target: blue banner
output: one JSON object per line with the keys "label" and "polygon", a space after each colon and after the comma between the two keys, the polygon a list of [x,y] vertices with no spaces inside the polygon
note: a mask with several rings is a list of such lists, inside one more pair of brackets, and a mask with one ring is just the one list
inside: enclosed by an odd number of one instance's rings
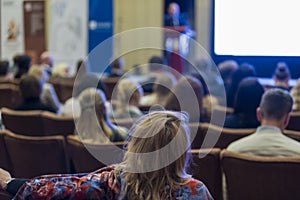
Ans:
{"label": "blue banner", "polygon": [[[112,36],[114,31],[113,30],[113,0],[89,0],[89,45],[88,50],[90,54],[99,44]],[[109,44],[105,44],[105,49],[106,47],[105,54],[107,55],[100,55],[96,56],[94,51],[94,56],[89,55],[90,69],[93,72],[104,72],[106,66],[103,66],[103,63],[100,63],[101,61],[105,63],[110,60],[113,54],[113,40],[110,40]]]}

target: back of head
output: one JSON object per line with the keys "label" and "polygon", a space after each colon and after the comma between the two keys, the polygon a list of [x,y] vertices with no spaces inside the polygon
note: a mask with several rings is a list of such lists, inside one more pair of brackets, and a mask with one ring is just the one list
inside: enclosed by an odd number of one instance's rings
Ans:
{"label": "back of head", "polygon": [[220,72],[221,78],[222,76],[223,81],[227,83],[232,77],[233,72],[238,69],[238,63],[236,61],[232,60],[227,60],[225,61],[224,61],[218,64],[218,68]]}
{"label": "back of head", "polygon": [[237,113],[242,114],[246,116],[252,117],[256,117],[256,109],[258,108],[261,101],[262,95],[264,94],[264,90],[263,86],[259,83],[257,79],[252,77],[253,78],[247,78],[243,79],[239,85],[236,95],[234,107],[234,113]]}
{"label": "back of head", "polygon": [[169,110],[179,111],[183,111],[188,112],[192,121],[198,121],[200,117],[200,114],[203,110],[203,87],[200,81],[193,77],[189,76],[186,76],[181,78],[173,88],[172,91],[167,98],[165,105],[165,108]]}
{"label": "back of head", "polygon": [[49,67],[53,67],[54,58],[53,57],[50,53],[51,52],[46,51],[44,52],[40,55],[40,60],[41,64],[48,65]]}
{"label": "back of head", "polygon": [[34,76],[25,74],[25,75],[22,76],[20,80],[20,84],[19,85],[21,94],[24,100],[28,100],[32,99],[39,98],[42,91],[42,86],[39,80],[35,77]]}
{"label": "back of head", "polygon": [[139,98],[143,96],[143,92],[142,88],[140,84],[130,79],[126,78],[122,79],[117,83],[117,88],[116,93],[113,93],[114,99],[116,96],[117,102],[117,112],[123,112],[125,108],[125,105],[128,105],[133,99],[134,98],[139,96]]}
{"label": "back of head", "polygon": [[70,66],[66,63],[59,63],[58,65],[54,66],[52,73],[52,76],[57,77],[63,78],[67,78],[70,77]]}
{"label": "back of head", "polygon": [[149,60],[149,67],[150,71],[158,71],[163,69],[164,61],[162,57],[158,56],[152,56]]}
{"label": "back of head", "polygon": [[74,96],[78,96],[82,91],[88,88],[96,88],[102,90],[105,94],[106,92],[106,86],[96,75],[90,74],[86,74],[80,79],[78,85],[77,84],[74,88]]}
{"label": "back of head", "polygon": [[284,62],[279,62],[277,65],[274,75],[275,80],[278,81],[285,81],[290,79],[290,71],[286,63]]}
{"label": "back of head", "polygon": [[47,73],[39,66],[35,65],[31,66],[28,72],[29,75],[33,75],[34,76],[42,82],[43,82],[43,83],[48,81],[49,77]]}
{"label": "back of head", "polygon": [[292,111],[293,101],[293,100],[289,92],[282,89],[268,89],[263,96],[260,104],[260,108],[263,119],[279,120],[286,116],[288,113]]}
{"label": "back of head", "polygon": [[15,63],[18,69],[18,71],[15,77],[18,78],[20,78],[23,74],[27,73],[30,67],[31,63],[31,57],[27,55],[19,55],[14,58],[15,59]]}
{"label": "back of head", "polygon": [[166,96],[171,90],[177,81],[173,74],[166,73],[160,73],[162,74],[158,75],[155,81],[154,88],[153,87],[154,92],[162,96]]}
{"label": "back of head", "polygon": [[161,199],[161,197],[168,197],[171,199],[169,195],[173,186],[180,186],[190,176],[186,174],[185,168],[186,168],[188,160],[187,155],[190,145],[188,122],[188,117],[186,114],[182,113],[166,111],[157,111],[155,112],[151,112],[147,115],[139,119],[129,132],[129,141],[125,155],[123,166],[126,173],[126,187],[125,191],[128,199]]}
{"label": "back of head", "polygon": [[124,63],[125,65],[124,60],[124,59],[120,57],[120,58],[115,59],[111,64],[111,67],[114,69],[123,69],[124,67]]}
{"label": "back of head", "polygon": [[9,62],[6,60],[1,60],[0,63],[0,76],[4,76],[7,75],[9,67]]}
{"label": "back of head", "polygon": [[88,88],[81,92],[78,98],[81,108],[81,114],[78,120],[76,120],[76,132],[80,135],[81,139],[91,141],[97,143],[105,143],[109,141],[108,137],[106,136],[103,124],[106,120],[107,115],[105,107],[106,97],[102,91],[95,88]]}

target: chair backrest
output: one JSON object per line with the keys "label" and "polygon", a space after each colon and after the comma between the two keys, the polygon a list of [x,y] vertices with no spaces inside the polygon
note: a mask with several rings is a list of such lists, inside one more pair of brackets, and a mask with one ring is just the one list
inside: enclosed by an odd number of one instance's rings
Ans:
{"label": "chair backrest", "polygon": [[283,158],[275,157],[262,157],[252,156],[235,153],[225,150],[221,151],[221,163],[226,179],[227,196],[229,200],[254,200],[252,199],[261,200],[270,199],[274,200],[289,199],[300,199],[299,181],[300,179],[300,158],[298,157]]}
{"label": "chair backrest", "polygon": [[21,101],[21,96],[19,92],[19,90],[17,86],[13,84],[0,84],[0,108],[4,107],[13,108],[17,106]]}
{"label": "chair backrest", "polygon": [[15,133],[20,134],[32,136],[40,135],[39,136],[44,134],[43,124],[42,122],[41,115],[42,111],[17,111],[6,108],[2,108],[1,111],[2,118],[3,124],[5,128]]}
{"label": "chair backrest", "polygon": [[215,121],[214,120],[215,125],[220,125],[218,126],[224,125],[220,123],[223,122],[224,117],[229,114],[232,114],[234,112],[233,108],[223,106],[219,105],[216,105],[218,106],[214,106],[212,110],[212,116],[214,117]]}
{"label": "chair backrest", "polygon": [[[210,143],[210,142],[206,143],[202,143],[205,141],[203,140],[217,141],[215,145],[213,146],[216,148],[221,148],[221,149],[225,148],[232,142],[241,138],[249,135],[255,132],[257,130],[255,129],[242,129],[224,128],[214,125],[207,123],[199,123],[199,126],[197,130],[197,134],[195,138],[191,143],[192,143],[192,147],[193,149],[202,148],[211,148]],[[196,130],[196,123],[191,125],[190,124],[191,132],[192,132]]]}
{"label": "chair backrest", "polygon": [[207,130],[208,129],[203,128],[203,123],[193,122],[195,123],[190,123],[189,126],[191,134],[190,136],[191,144],[191,149],[200,149],[205,137]]}
{"label": "chair backrest", "polygon": [[300,131],[300,113],[299,111],[297,112],[291,112],[290,116],[290,120],[288,126],[287,125],[286,129],[291,130],[293,130]]}
{"label": "chair backrest", "polygon": [[11,194],[1,189],[0,190],[0,199],[3,200],[11,200],[13,197]]}
{"label": "chair backrest", "polygon": [[58,97],[60,101],[60,102],[65,103],[68,99],[72,97],[74,85],[74,79],[68,78],[57,78],[59,77],[50,79],[49,84],[50,82],[53,86]]}
{"label": "chair backrest", "polygon": [[75,129],[75,125],[74,118],[70,116],[60,116],[50,112],[45,111],[41,113],[41,116],[44,129],[44,135],[62,135],[67,136],[65,135],[73,134]]}
{"label": "chair backrest", "polygon": [[9,131],[4,137],[5,142],[8,153],[12,163],[13,169],[13,175],[16,177],[32,178],[33,177],[45,174],[62,173],[69,173],[69,165],[66,150],[65,140],[63,136],[26,136],[15,134]]}
{"label": "chair backrest", "polygon": [[214,199],[218,200],[222,199],[222,175],[220,161],[220,155],[221,149],[215,148],[213,149],[194,149],[191,151],[192,155],[192,159],[188,170],[192,175],[196,179],[200,180],[206,185]]}
{"label": "chair backrest", "polygon": [[299,143],[300,141],[300,131],[286,130],[284,130],[284,134],[289,137],[293,139],[298,141]]}
{"label": "chair backrest", "polygon": [[8,171],[12,172],[12,166],[11,161],[8,154],[4,140],[4,135],[5,135],[7,131],[5,130],[0,130],[0,168],[2,168]]}
{"label": "chair backrest", "polygon": [[[67,138],[68,152],[72,160],[75,167],[75,171],[78,173],[92,171],[108,165],[110,164],[114,164],[118,163],[122,161],[123,155],[114,148],[118,147],[120,151],[125,143],[121,142],[120,143],[102,144],[94,144],[82,143],[78,137],[74,135],[69,135]],[[90,153],[89,150],[93,152],[93,154]]]}
{"label": "chair backrest", "polygon": [[120,78],[118,77],[112,77],[110,78],[105,78],[101,80],[106,86],[106,91],[107,89],[106,94],[107,100],[111,100],[112,98],[113,90],[114,90],[116,85]]}

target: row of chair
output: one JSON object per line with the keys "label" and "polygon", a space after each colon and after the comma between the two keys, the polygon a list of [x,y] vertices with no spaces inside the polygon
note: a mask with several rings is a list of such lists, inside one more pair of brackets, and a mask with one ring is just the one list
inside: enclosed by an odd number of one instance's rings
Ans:
{"label": "row of chair", "polygon": [[[217,148],[212,149],[194,149],[191,151],[192,159],[188,171],[193,177],[203,181],[210,191],[215,200],[221,200],[223,197],[223,187],[222,174],[224,174],[226,179],[226,192],[229,200],[237,200],[270,199],[274,200],[285,199],[296,199],[300,198],[300,191],[297,184],[300,177],[300,157],[287,158],[265,157],[258,157],[239,154]],[[77,172],[78,173],[92,171],[107,165],[120,162],[123,156],[122,147],[124,143],[103,144],[99,145],[82,143],[76,136],[68,136],[66,142],[63,136],[44,136],[39,137],[21,136],[8,131],[0,131],[0,167],[10,170],[15,177],[32,177],[45,174]],[[74,165],[75,171],[70,171],[70,157]],[[8,164],[5,164],[4,159],[7,159]]]}
{"label": "row of chair", "polygon": [[32,136],[42,136],[57,135],[59,134],[64,135],[73,134],[75,129],[74,118],[69,116],[60,116],[50,112],[44,111],[18,111],[12,110],[8,108],[2,108],[1,111],[2,121],[5,128],[15,133]]}

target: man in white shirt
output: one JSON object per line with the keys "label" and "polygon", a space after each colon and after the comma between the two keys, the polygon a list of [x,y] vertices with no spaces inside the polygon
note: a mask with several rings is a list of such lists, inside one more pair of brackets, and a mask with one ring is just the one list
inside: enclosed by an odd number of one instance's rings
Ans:
{"label": "man in white shirt", "polygon": [[258,156],[300,156],[300,143],[284,135],[283,131],[288,124],[290,117],[290,113],[292,110],[293,100],[289,92],[285,91],[281,89],[271,89],[266,91],[261,100],[260,106],[257,110],[257,119],[261,122],[261,126],[257,128],[257,131],[249,136],[245,137],[230,144],[227,149],[231,151],[241,153]]}

